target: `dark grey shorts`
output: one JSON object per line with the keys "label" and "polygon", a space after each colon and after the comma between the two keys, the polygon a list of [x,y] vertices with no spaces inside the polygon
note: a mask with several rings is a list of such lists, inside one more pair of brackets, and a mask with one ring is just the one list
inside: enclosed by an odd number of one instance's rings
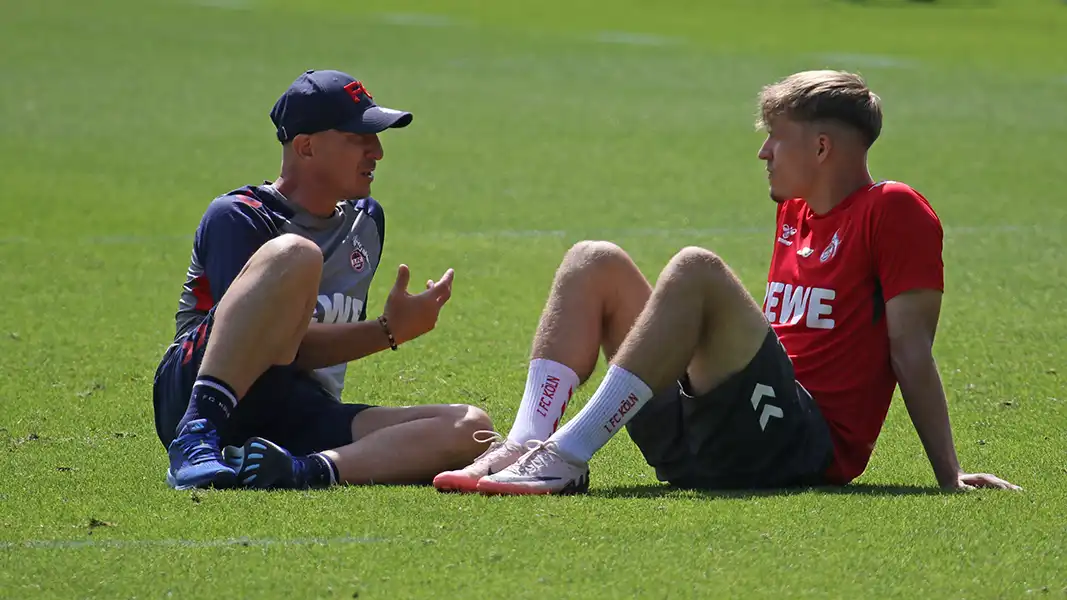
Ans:
{"label": "dark grey shorts", "polygon": [[832,444],[828,428],[810,394],[796,381],[792,363],[772,329],[753,360],[744,368],[707,394],[696,398],[691,395],[687,381],[680,381],[676,387],[651,399],[627,425],[628,432],[657,474],[658,479],[682,487],[709,489],[748,489],[819,485],[832,458]]}

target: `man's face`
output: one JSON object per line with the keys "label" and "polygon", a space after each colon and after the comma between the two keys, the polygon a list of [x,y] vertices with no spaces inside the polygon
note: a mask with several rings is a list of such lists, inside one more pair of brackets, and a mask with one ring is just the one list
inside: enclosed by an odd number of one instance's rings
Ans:
{"label": "man's face", "polygon": [[370,195],[376,162],[383,159],[383,150],[378,134],[360,134],[330,130],[314,134],[314,155],[312,163],[315,176],[334,190],[339,198],[351,199],[364,198]]}
{"label": "man's face", "polygon": [[819,163],[819,136],[810,125],[791,120],[783,115],[771,118],[767,125],[767,138],[760,149],[758,158],[766,162],[771,199],[778,203],[789,199],[806,197],[811,190]]}

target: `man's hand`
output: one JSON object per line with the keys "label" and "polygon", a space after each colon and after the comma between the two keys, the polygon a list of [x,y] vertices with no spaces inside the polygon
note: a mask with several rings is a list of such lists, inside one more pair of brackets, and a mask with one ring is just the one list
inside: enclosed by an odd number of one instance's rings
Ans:
{"label": "man's hand", "polygon": [[990,474],[961,474],[956,477],[955,485],[951,488],[963,491],[979,488],[1009,489],[1012,490],[1023,490],[1018,486]]}
{"label": "man's hand", "polygon": [[435,326],[441,309],[451,296],[454,273],[453,269],[448,269],[439,281],[427,280],[426,291],[415,295],[409,294],[407,288],[410,278],[410,272],[407,265],[399,265],[396,281],[386,300],[384,312],[397,344],[412,340],[432,330]]}

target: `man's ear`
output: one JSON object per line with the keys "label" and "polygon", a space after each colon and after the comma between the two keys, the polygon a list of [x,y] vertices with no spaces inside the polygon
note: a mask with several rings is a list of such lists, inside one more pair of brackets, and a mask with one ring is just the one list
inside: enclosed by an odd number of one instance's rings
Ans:
{"label": "man's ear", "polygon": [[291,140],[291,145],[294,155],[300,158],[309,158],[314,155],[313,141],[312,136],[305,134],[299,134]]}
{"label": "man's ear", "polygon": [[833,147],[833,141],[830,135],[826,133],[819,133],[817,139],[817,147],[816,145],[817,158],[820,162],[825,160],[829,156],[830,152]]}

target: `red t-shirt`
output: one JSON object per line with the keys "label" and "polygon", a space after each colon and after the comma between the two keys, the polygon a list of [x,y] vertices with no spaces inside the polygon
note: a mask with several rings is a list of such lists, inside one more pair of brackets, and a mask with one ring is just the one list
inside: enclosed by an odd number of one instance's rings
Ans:
{"label": "red t-shirt", "polygon": [[826,474],[830,482],[844,484],[861,474],[866,468],[889,407],[897,381],[891,365],[884,303],[909,289],[924,288],[943,290],[942,227],[933,209],[922,195],[903,183],[886,181],[855,191],[825,215],[816,215],[801,198],[780,203],[777,214],[777,229],[763,309],[794,364],[797,380],[811,393],[829,426],[834,447],[834,462]]}

